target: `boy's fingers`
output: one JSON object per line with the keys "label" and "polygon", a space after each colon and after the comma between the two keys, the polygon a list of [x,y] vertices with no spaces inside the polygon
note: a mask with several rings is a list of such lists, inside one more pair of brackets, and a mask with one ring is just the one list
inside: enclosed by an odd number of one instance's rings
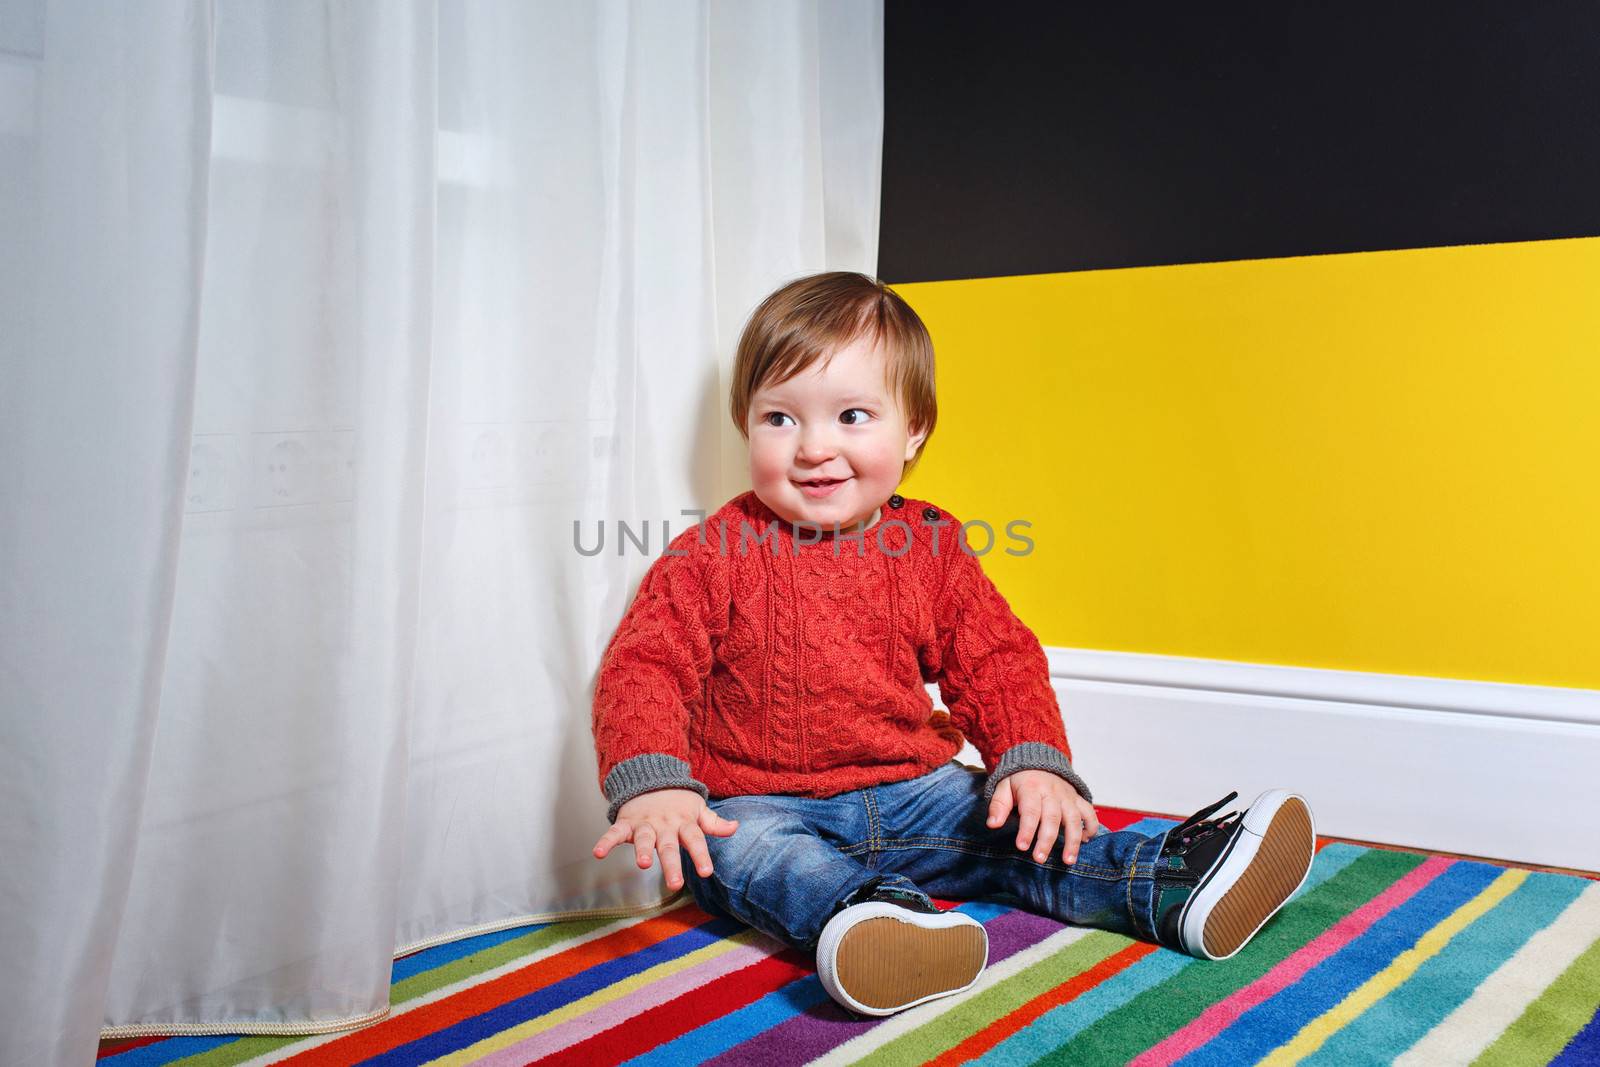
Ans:
{"label": "boy's fingers", "polygon": [[1070,864],[1076,861],[1079,848],[1082,838],[1082,829],[1083,825],[1080,815],[1074,810],[1067,820],[1066,831],[1066,840],[1063,850],[1064,862]]}
{"label": "boy's fingers", "polygon": [[605,858],[616,845],[627,840],[631,833],[631,828],[625,823],[620,821],[611,826],[599,839],[595,847],[595,855],[599,858]]}
{"label": "boy's fingers", "polygon": [[699,826],[705,831],[720,836],[729,836],[736,830],[738,820],[730,820],[724,818],[709,808],[704,808],[698,822]]}
{"label": "boy's fingers", "polygon": [[1086,831],[1084,835],[1085,840],[1097,836],[1101,828],[1094,808],[1087,802],[1083,802],[1082,806]]}
{"label": "boy's fingers", "polygon": [[647,824],[638,828],[633,835],[633,842],[635,846],[638,866],[642,869],[648,869],[651,864],[651,848],[656,836],[654,828]]}
{"label": "boy's fingers", "polygon": [[680,832],[681,841],[688,852],[698,874],[702,877],[708,877],[713,870],[708,848],[703,834],[697,826],[686,826]]}
{"label": "boy's fingers", "polygon": [[657,850],[661,858],[662,867],[668,887],[673,890],[681,889],[684,884],[678,843],[676,837],[669,833],[658,842]]}
{"label": "boy's fingers", "polygon": [[1046,798],[1043,802],[1033,858],[1038,862],[1045,862],[1056,839],[1063,819],[1060,804],[1053,798]]}
{"label": "boy's fingers", "polygon": [[1009,780],[1002,780],[992,796],[988,821],[988,827],[995,828],[1003,825],[1010,813],[1012,796]]}
{"label": "boy's fingers", "polygon": [[1028,796],[1019,801],[1018,808],[1020,815],[1020,823],[1017,844],[1018,849],[1026,850],[1030,845],[1035,829],[1039,822],[1041,813],[1039,798],[1032,796]]}

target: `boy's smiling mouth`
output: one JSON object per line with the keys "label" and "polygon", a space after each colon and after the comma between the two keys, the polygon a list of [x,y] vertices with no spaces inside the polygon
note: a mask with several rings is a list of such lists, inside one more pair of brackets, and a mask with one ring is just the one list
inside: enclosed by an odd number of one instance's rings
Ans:
{"label": "boy's smiling mouth", "polygon": [[808,498],[818,499],[831,495],[840,486],[850,479],[847,478],[820,478],[804,480],[792,480]]}

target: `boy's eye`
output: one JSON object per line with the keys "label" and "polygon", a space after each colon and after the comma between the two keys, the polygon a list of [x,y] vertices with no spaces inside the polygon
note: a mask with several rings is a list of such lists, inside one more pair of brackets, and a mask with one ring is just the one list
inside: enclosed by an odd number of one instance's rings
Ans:
{"label": "boy's eye", "polygon": [[[847,425],[860,425],[872,417],[870,412],[861,408],[851,408],[842,412],[840,418]],[[774,420],[792,419],[792,417],[782,412],[772,411],[762,416],[761,420],[763,424],[776,427],[781,427],[783,423]]]}

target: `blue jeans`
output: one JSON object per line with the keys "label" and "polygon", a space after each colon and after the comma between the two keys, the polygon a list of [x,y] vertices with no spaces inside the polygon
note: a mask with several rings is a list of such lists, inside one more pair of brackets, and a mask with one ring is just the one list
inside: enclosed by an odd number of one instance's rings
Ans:
{"label": "blue jeans", "polygon": [[1080,844],[1076,864],[1066,865],[1060,860],[1064,837],[1059,835],[1044,863],[1016,847],[1017,815],[998,828],[987,827],[988,806],[981,796],[986,774],[953,761],[920,777],[821,798],[775,795],[739,796],[710,800],[709,807],[724,818],[740,820],[737,831],[729,837],[705,836],[714,872],[702,879],[688,861],[683,864],[684,878],[698,906],[711,914],[732,917],[805,951],[813,951],[825,923],[850,895],[876,882],[947,899],[988,899],[1075,924],[1094,926],[1153,942],[1154,864],[1165,835],[1104,831]]}

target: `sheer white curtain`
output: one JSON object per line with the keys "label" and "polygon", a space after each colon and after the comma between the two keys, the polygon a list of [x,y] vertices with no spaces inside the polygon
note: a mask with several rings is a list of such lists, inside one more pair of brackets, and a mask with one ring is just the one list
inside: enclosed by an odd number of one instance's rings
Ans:
{"label": "sheer white curtain", "polygon": [[[882,114],[882,5],[839,0],[775,4],[220,0],[116,5],[0,0],[0,863],[0,1063],[90,1063],[101,1026],[294,1032],[352,1024],[385,1010],[392,954],[420,943],[543,916],[646,907],[663,897],[659,871],[589,854],[605,823],[587,720],[594,667],[651,556],[617,552],[614,523],[649,524],[650,548],[744,486],[741,448],[723,410],[734,332],[757,300],[782,280],[813,269],[874,269]],[[574,521],[608,526],[606,552],[586,557],[574,548]]]}

